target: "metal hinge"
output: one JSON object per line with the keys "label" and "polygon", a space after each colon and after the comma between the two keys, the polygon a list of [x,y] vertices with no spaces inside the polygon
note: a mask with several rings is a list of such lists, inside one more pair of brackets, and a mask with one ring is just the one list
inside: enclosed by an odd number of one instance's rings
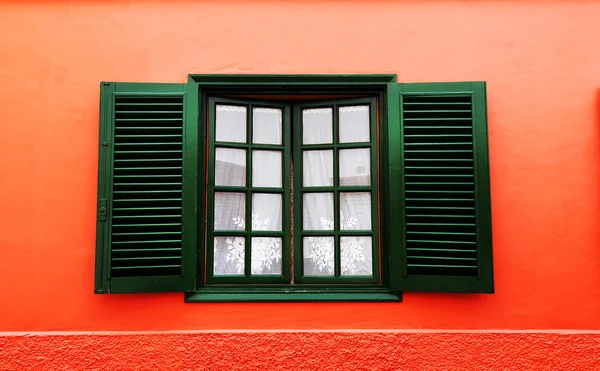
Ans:
{"label": "metal hinge", "polygon": [[106,199],[100,199],[99,201],[98,216],[100,221],[106,221],[107,217]]}

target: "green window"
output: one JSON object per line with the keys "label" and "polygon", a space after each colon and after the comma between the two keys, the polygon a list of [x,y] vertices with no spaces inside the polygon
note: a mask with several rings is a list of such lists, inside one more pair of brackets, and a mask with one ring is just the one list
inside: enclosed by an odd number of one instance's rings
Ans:
{"label": "green window", "polygon": [[98,212],[95,293],[184,291],[187,301],[399,301],[403,291],[493,292],[490,195],[485,90],[485,83],[397,84],[394,75],[191,75],[188,84],[101,83]]}

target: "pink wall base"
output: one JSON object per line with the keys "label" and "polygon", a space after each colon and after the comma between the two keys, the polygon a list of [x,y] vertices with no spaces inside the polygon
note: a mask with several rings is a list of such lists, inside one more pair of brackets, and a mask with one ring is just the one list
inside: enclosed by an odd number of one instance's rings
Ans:
{"label": "pink wall base", "polygon": [[584,370],[600,368],[600,332],[533,332],[485,331],[469,332],[445,331],[402,331],[292,332],[153,332],[5,333],[0,335],[0,370],[17,370],[65,369],[74,370],[153,370],[170,369],[174,370],[195,369],[228,370],[235,369],[291,369],[388,370],[392,369],[413,370],[505,369],[524,370]]}

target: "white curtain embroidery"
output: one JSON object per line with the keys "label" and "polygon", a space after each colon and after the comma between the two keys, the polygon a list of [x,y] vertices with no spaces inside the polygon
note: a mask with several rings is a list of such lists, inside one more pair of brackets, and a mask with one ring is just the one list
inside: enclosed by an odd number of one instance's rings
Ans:
{"label": "white curtain embroidery", "polygon": [[[251,241],[251,274],[266,274],[281,273],[280,263],[282,254],[282,243],[281,238],[273,237],[253,237]],[[244,262],[245,258],[245,241],[242,237],[226,238],[227,249],[226,262],[234,264],[238,274],[243,274],[245,266]],[[262,219],[261,219],[258,213],[252,213],[252,230],[256,231],[265,230],[273,230],[270,216]],[[245,220],[241,216],[233,217],[233,223],[241,229],[245,229]],[[219,262],[215,260],[215,265],[218,266]]]}
{"label": "white curtain embroidery", "polygon": [[[363,265],[359,264],[368,261],[365,257],[365,241],[360,237],[343,237],[343,242],[340,255],[342,275],[366,274],[361,272],[369,271]],[[334,275],[334,241],[332,237],[324,237],[309,237],[308,241],[310,245],[310,253],[308,257],[317,269],[316,274],[330,275]],[[355,229],[354,227],[357,223],[357,219],[353,217],[345,218],[342,216],[340,223],[341,229]],[[320,217],[321,230],[334,230],[334,221]]]}

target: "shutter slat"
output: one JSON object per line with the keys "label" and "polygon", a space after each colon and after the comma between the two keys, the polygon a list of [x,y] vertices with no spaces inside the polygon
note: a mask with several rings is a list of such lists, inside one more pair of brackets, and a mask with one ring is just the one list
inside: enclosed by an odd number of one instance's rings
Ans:
{"label": "shutter slat", "polygon": [[[154,174],[152,175],[115,175],[114,178],[131,178],[135,179],[146,178],[160,178],[164,177],[173,178],[180,178],[183,176],[180,174],[176,174],[170,175],[171,174],[164,175],[158,174]],[[121,170],[123,169],[118,169]]]}
{"label": "shutter slat", "polygon": [[181,251],[181,248],[154,248],[150,249],[140,248],[117,248],[112,250],[113,253],[156,253],[169,252],[169,253]]}
{"label": "shutter slat", "polygon": [[[117,226],[121,228],[130,227],[151,227],[172,226],[181,226],[181,223],[142,223],[138,224],[121,224]],[[159,215],[153,215],[149,216],[131,216],[132,218],[154,217],[163,218],[167,217],[167,216]],[[175,215],[177,216],[168,216],[169,217],[182,217],[179,215]],[[126,218],[125,217],[120,217],[122,218]],[[127,217],[131,217],[129,216],[125,216]]]}
{"label": "shutter slat", "polygon": [[181,122],[181,119],[175,118],[115,118],[115,121],[134,122],[145,122],[143,121],[152,122]]}
{"label": "shutter slat", "polygon": [[147,153],[152,154],[156,154],[167,155],[166,158],[169,154],[176,153],[180,153],[183,151],[179,150],[165,150],[157,149],[155,150],[117,150],[116,149],[115,154],[145,154]]}
{"label": "shutter slat", "polygon": [[166,231],[164,232],[138,232],[118,233],[114,233],[113,231],[113,236],[129,236],[150,235],[181,235],[181,231],[170,232]]}
{"label": "shutter slat", "polygon": [[470,194],[474,193],[474,191],[470,191],[450,190],[407,190],[404,192],[408,193],[427,194],[431,193],[448,194]]}
{"label": "shutter slat", "polygon": [[165,270],[169,268],[175,268],[179,269],[181,268],[181,264],[176,264],[178,265],[150,265],[128,266],[113,266],[112,269],[115,270],[123,270],[140,269],[144,269],[153,270],[152,275],[156,274],[155,270]]}
{"label": "shutter slat", "polygon": [[115,106],[120,107],[118,106],[129,107],[139,107],[150,106],[148,107],[157,106],[177,106],[181,107],[183,103],[176,103],[178,102],[173,103],[165,102],[156,102],[152,103],[146,102],[125,102],[121,101],[116,103]]}
{"label": "shutter slat", "polygon": [[166,244],[177,243],[181,243],[181,239],[176,239],[172,240],[147,240],[127,241],[112,241],[113,245],[117,244],[121,245],[126,244]]}
{"label": "shutter slat", "polygon": [[121,135],[115,135],[115,138],[130,138],[134,139],[141,138],[181,138],[182,136],[178,134],[160,134],[140,135],[136,135],[125,134]]}
{"label": "shutter slat", "polygon": [[[460,244],[467,245],[469,244],[476,245],[476,242],[470,241],[447,241],[425,240],[418,240],[412,239],[414,240],[407,240],[407,242],[415,243],[438,244]],[[437,251],[460,252],[473,252],[476,250],[468,250],[446,249],[439,249],[427,247],[428,248],[411,247],[406,250],[420,251],[418,250],[430,251],[434,252]]]}
{"label": "shutter slat", "polygon": [[[129,114],[147,114],[151,115],[156,114],[181,114],[184,112],[181,110],[176,110],[158,111],[136,110],[116,110],[115,113],[116,116],[120,115]],[[117,103],[116,107],[126,107],[128,106],[118,105]]]}
{"label": "shutter slat", "polygon": [[407,223],[407,225],[412,226],[464,226],[473,227],[476,225],[473,223]]}
{"label": "shutter slat", "polygon": [[180,207],[117,207],[117,208],[112,209],[116,211],[127,210],[135,211],[146,210],[177,210],[182,208]]}
{"label": "shutter slat", "polygon": [[[181,146],[183,142],[152,142],[148,140],[148,141],[144,142],[128,143],[130,142],[120,143],[115,143],[116,146],[158,146],[173,145],[177,146],[177,145]],[[154,138],[165,138],[162,136],[157,136]],[[119,152],[124,152],[126,151],[121,149]],[[139,153],[138,151],[127,151],[130,152],[134,152]],[[129,139],[131,138],[127,138],[125,139]]]}
{"label": "shutter slat", "polygon": [[437,130],[441,129],[446,130],[464,130],[464,129],[468,130],[472,129],[471,126],[453,126],[447,125],[449,126],[405,126],[405,130]]}
{"label": "shutter slat", "polygon": [[432,256],[424,256],[414,255],[410,258],[417,260],[417,259],[428,260],[451,260],[470,261],[474,261],[478,260],[476,258],[460,257],[452,257]]}
{"label": "shutter slat", "polygon": [[[410,230],[405,233],[410,234],[415,234],[436,235],[445,235],[449,236],[456,235],[464,235],[473,236],[477,235],[474,233],[454,232],[447,232],[427,231],[410,231]],[[449,239],[451,243],[453,241]]]}
{"label": "shutter slat", "polygon": [[142,126],[123,126],[121,127],[115,128],[115,130],[149,130],[159,132],[157,131],[168,130],[178,130],[178,127],[170,126],[152,126],[148,127]]}
{"label": "shutter slat", "polygon": [[405,117],[403,121],[434,121],[438,122],[449,121],[469,121],[472,119],[468,118],[420,118],[408,117],[410,118]]}
{"label": "shutter slat", "polygon": [[412,170],[473,170],[472,166],[455,167],[457,166],[407,166],[406,165],[405,170],[409,171]]}
{"label": "shutter slat", "polygon": [[429,218],[473,218],[476,216],[470,215],[445,215],[419,214],[411,214],[410,217],[413,218],[418,218],[422,217]]}
{"label": "shutter slat", "polygon": [[[447,113],[451,114],[464,113],[471,113],[470,109],[467,110],[461,109],[435,110],[436,109],[426,110],[416,110],[410,109],[412,105],[408,104],[404,112],[405,116],[421,114]],[[457,106],[454,102],[446,102],[448,106],[455,107]],[[463,102],[463,106],[470,107],[469,103],[465,104]],[[470,120],[470,114],[469,117]],[[418,104],[420,103],[415,103]]]}
{"label": "shutter slat", "polygon": [[121,199],[113,201],[115,202],[143,202],[162,201],[182,201],[182,199],[180,198],[157,198],[155,199]]}
{"label": "shutter slat", "polygon": [[410,264],[409,262],[408,267],[429,268],[442,268],[459,269],[464,268],[473,269],[477,269],[477,265],[471,265],[473,266],[465,265],[454,265],[434,264]]}

